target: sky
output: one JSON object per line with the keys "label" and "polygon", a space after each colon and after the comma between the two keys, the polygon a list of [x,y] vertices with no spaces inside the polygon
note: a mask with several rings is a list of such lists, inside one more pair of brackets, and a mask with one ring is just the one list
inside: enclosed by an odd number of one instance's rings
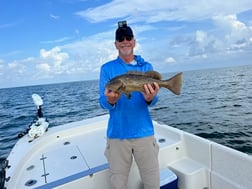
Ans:
{"label": "sky", "polygon": [[177,1],[165,0],[76,0],[0,0],[0,88],[4,88],[66,82],[99,79],[99,73],[101,65],[108,61],[117,58],[118,53],[114,45],[116,28],[118,21],[126,20],[129,26],[133,29],[136,41],[135,54],[141,55],[144,59],[152,64],[155,70],[161,73],[178,72],[192,70],[244,65],[252,64],[252,0],[181,0]]}

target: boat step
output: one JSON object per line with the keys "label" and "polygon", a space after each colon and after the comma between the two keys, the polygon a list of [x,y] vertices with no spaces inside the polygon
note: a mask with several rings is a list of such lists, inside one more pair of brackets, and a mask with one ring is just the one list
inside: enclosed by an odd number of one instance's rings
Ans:
{"label": "boat step", "polygon": [[170,169],[175,172],[175,173],[178,177],[178,185],[180,189],[208,189],[209,187],[209,183],[208,179],[209,177],[207,169],[201,164],[191,159],[185,158],[174,163],[169,166]]}

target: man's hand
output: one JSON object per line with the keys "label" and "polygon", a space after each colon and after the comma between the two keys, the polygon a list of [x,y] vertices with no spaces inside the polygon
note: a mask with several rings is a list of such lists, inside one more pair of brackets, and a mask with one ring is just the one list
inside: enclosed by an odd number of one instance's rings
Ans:
{"label": "man's hand", "polygon": [[121,94],[120,93],[114,92],[106,88],[104,94],[107,98],[107,101],[112,105],[114,105],[121,96]]}
{"label": "man's hand", "polygon": [[151,84],[146,84],[144,85],[145,93],[143,93],[145,99],[149,104],[157,94],[159,90],[159,85],[155,82],[154,81],[154,86],[153,88]]}

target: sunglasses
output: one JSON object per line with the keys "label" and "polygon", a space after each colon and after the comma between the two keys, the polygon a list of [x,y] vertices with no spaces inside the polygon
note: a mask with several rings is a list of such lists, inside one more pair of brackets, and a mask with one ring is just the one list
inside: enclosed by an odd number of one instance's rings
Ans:
{"label": "sunglasses", "polygon": [[128,41],[130,41],[134,38],[131,36],[121,36],[123,37],[119,37],[117,40],[118,42],[122,42],[126,39]]}

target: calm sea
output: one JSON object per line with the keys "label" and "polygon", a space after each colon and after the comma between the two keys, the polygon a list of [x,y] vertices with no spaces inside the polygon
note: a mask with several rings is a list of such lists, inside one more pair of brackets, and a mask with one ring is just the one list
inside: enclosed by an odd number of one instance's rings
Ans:
{"label": "calm sea", "polygon": [[[169,90],[161,89],[159,93],[159,101],[155,106],[150,109],[153,119],[172,126],[198,135],[233,148],[252,155],[252,65],[245,66],[192,71],[183,72],[184,79],[182,93],[180,96],[175,96]],[[34,92],[42,97],[44,102],[43,109],[44,116],[48,118],[51,127],[66,123],[105,114],[108,113],[101,109],[98,103],[99,93],[98,81],[83,81],[77,82],[35,86],[1,89],[0,90],[0,162],[5,159],[18,139],[18,133],[25,130],[35,117],[36,113],[36,107],[33,103],[31,96]],[[174,73],[163,74],[163,78],[171,77]]]}

